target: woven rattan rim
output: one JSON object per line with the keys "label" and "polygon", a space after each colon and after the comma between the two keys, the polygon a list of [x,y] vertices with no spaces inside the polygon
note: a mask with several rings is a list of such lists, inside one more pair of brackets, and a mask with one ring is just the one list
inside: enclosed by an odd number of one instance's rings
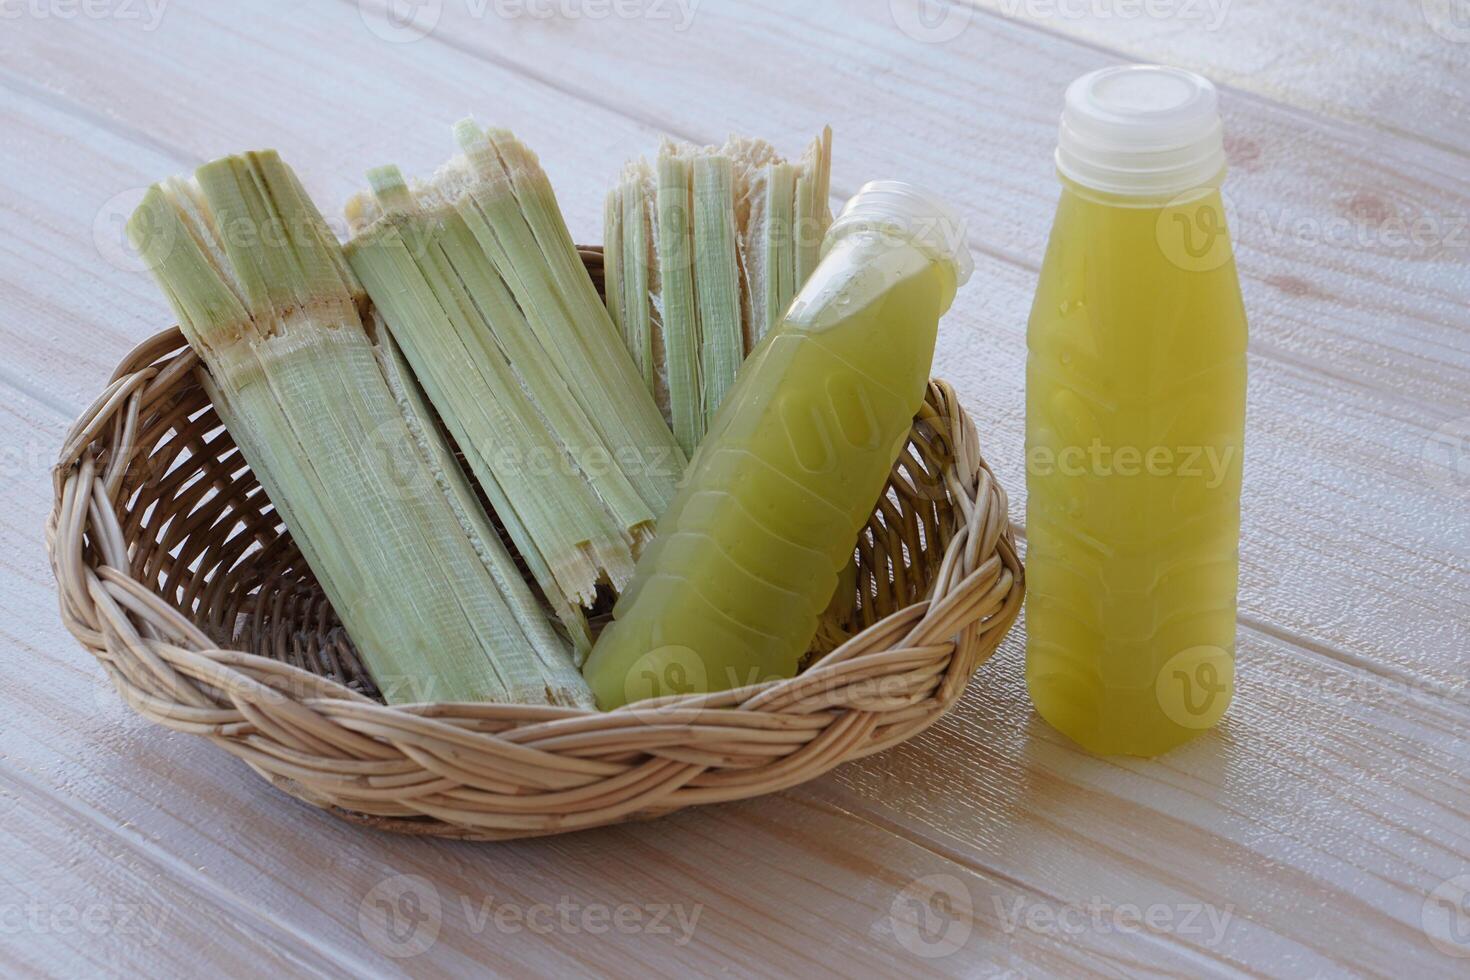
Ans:
{"label": "woven rattan rim", "polygon": [[[554,834],[777,791],[903,741],[932,724],[959,699],[976,667],[994,652],[1021,609],[1023,574],[1008,522],[1006,495],[979,453],[975,428],[947,383],[933,382],[906,451],[859,544],[859,600],[849,622],[824,624],[827,653],[796,678],[713,695],[667,698],[608,713],[542,707],[446,704],[389,707],[380,703],[312,575],[202,392],[198,361],[175,328],[154,337],[127,356],[109,385],[71,429],[54,471],[55,503],[46,534],[66,626],[98,660],[128,705],[157,724],[210,738],[283,791],[346,818],[396,832],[485,840]],[[583,255],[600,285],[602,256],[589,248]]]}

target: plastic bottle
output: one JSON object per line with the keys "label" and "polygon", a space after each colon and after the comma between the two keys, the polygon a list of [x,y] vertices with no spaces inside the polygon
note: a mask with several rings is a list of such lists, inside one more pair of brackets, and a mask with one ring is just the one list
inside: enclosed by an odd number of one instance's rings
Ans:
{"label": "plastic bottle", "polygon": [[1063,188],[1028,331],[1027,684],[1040,715],[1062,732],[1097,754],[1157,755],[1215,726],[1232,697],[1245,399],[1247,326],[1220,190],[1226,165],[1216,91],[1207,80],[1188,72],[1149,65],[1100,70],[1076,81],[1067,91],[1057,161]]}
{"label": "plastic bottle", "polygon": [[868,184],[853,198],[825,237],[824,257],[782,321],[753,352],[715,418],[672,505],[660,521],[657,540],[640,559],[634,579],[583,670],[603,709],[651,697],[722,690],[794,675],[865,524],[909,435],[929,379],[938,322],[973,269],[959,223],[945,205],[906,183],[887,181]]}

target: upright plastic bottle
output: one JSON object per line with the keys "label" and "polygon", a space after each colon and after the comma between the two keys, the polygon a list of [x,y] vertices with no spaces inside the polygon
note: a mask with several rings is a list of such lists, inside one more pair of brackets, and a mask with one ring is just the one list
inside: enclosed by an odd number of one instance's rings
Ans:
{"label": "upright plastic bottle", "polygon": [[1153,65],[1109,68],[1080,78],[1068,89],[1056,161],[1063,188],[1028,332],[1027,684],[1040,715],[1093,753],[1154,756],[1216,725],[1232,698],[1246,373],[1247,327],[1220,190],[1225,171],[1222,131],[1214,86],[1193,73]]}
{"label": "upright plastic bottle", "polygon": [[973,269],[959,222],[943,204],[906,183],[887,181],[867,185],[853,198],[825,237],[824,257],[782,321],[751,355],[715,418],[672,505],[659,522],[657,541],[641,556],[634,578],[583,670],[604,710],[656,696],[722,690],[794,674],[895,462],[926,392],[939,320]]}

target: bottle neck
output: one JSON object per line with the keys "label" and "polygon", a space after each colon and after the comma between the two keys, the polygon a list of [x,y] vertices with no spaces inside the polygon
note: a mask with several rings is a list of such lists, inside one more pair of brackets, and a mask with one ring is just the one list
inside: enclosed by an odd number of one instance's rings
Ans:
{"label": "bottle neck", "polygon": [[1226,171],[1222,168],[1217,174],[1195,186],[1180,191],[1145,193],[1121,193],[1107,191],[1079,182],[1059,170],[1058,178],[1064,190],[1091,203],[1109,207],[1155,210],[1166,207],[1184,205],[1218,195],[1226,178]]}
{"label": "bottle neck", "polygon": [[811,328],[842,319],[877,302],[884,294],[902,282],[937,269],[944,273],[935,277],[941,292],[938,308],[946,312],[953,303],[960,282],[953,262],[936,256],[934,251],[907,237],[882,229],[852,229],[827,241],[823,259],[796,298],[789,313],[789,320]]}

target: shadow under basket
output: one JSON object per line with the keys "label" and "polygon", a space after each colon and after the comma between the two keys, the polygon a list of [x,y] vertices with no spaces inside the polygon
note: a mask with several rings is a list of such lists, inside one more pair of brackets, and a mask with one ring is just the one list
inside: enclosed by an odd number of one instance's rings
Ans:
{"label": "shadow under basket", "polygon": [[[914,736],[956,704],[977,666],[993,654],[1019,613],[1025,579],[1008,523],[1006,495],[979,454],[975,429],[947,383],[932,382],[904,453],[858,543],[858,598],[845,622],[824,622],[817,657],[798,677],[716,694],[662,698],[606,713],[547,707],[449,703],[390,707],[382,703],[317,582],[199,384],[200,363],[175,328],[144,343],[124,360],[107,389],[72,428],[54,472],[56,502],[46,530],[63,620],[137,712],[169,729],[206,736],[288,794],[354,821],[400,833],[492,840],[561,833],[782,790]],[[585,248],[583,257],[601,289],[601,253]]]}

